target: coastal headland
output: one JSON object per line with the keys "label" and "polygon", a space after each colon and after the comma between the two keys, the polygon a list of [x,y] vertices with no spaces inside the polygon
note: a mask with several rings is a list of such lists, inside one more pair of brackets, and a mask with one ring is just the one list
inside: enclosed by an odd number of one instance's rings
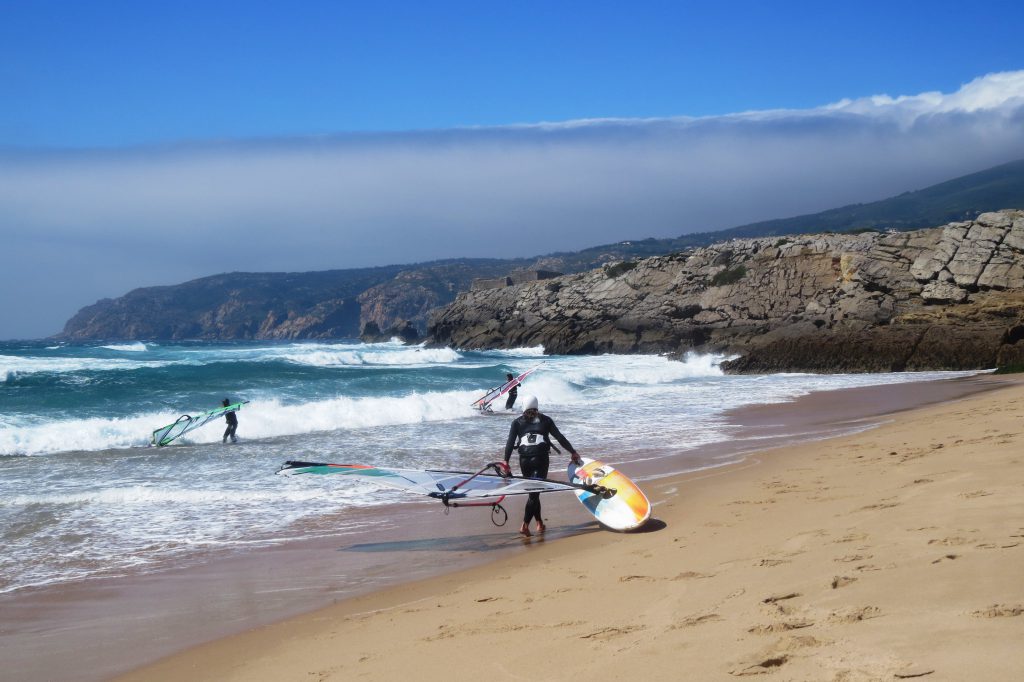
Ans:
{"label": "coastal headland", "polygon": [[[731,467],[652,480],[644,484],[655,505],[655,521],[641,533],[584,532],[552,542],[533,538],[529,550],[501,561],[388,589],[188,650],[118,678],[123,680],[451,679],[455,669],[461,679],[530,680],[636,676],[646,679],[733,679],[754,676],[791,680],[1009,680],[1024,677],[1020,643],[1024,637],[1024,469],[1023,382],[992,376],[992,390],[892,415],[882,425],[849,435],[761,452]],[[823,415],[847,413],[853,393],[845,391],[826,399],[813,395],[796,403],[809,413],[819,408]],[[756,423],[784,427],[793,405],[757,408]]]}
{"label": "coastal headland", "polygon": [[435,343],[470,349],[543,345],[547,352],[559,354],[720,352],[739,356],[723,365],[726,372],[763,373],[794,371],[825,372],[872,372],[945,369],[981,369],[1022,363],[1024,330],[1024,210],[983,213],[973,220],[907,232],[802,235],[779,238],[736,239],[676,254],[610,264],[602,268],[555,279],[463,293],[432,317],[429,332]]}
{"label": "coastal headland", "polygon": [[731,373],[969,370],[1024,365],[1024,209],[1005,209],[926,229],[807,234],[734,239],[649,257],[628,256],[631,241],[610,250],[592,249],[569,260],[531,260],[531,271],[509,276],[502,268],[525,267],[526,261],[451,261],[404,270],[399,267],[297,274],[236,273],[201,279],[171,287],[150,287],[84,308],[65,326],[65,340],[108,339],[271,339],[392,338],[471,350],[543,346],[551,354],[653,354],[718,353],[733,356],[722,368]]}

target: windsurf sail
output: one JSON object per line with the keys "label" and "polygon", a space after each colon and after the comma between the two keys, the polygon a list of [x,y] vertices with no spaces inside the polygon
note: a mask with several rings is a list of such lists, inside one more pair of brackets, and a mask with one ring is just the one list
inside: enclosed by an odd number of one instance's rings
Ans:
{"label": "windsurf sail", "polygon": [[158,446],[164,446],[185,434],[223,416],[227,413],[236,411],[250,401],[242,401],[230,405],[217,408],[195,416],[183,415],[173,423],[154,430],[152,434],[151,445]]}
{"label": "windsurf sail", "polygon": [[537,370],[543,362],[503,384],[494,387],[488,390],[487,393],[472,404],[473,407],[481,411],[491,410],[490,405],[494,400],[499,398],[518,385],[530,374]]}
{"label": "windsurf sail", "polygon": [[313,474],[322,475],[333,474],[351,476],[399,489],[439,499],[483,498],[549,492],[574,491],[585,486],[559,481],[456,471],[395,469],[358,464],[337,464],[287,461],[278,472],[283,475]]}
{"label": "windsurf sail", "polygon": [[[312,474],[317,475],[345,475],[440,500],[446,507],[471,506],[492,506],[492,521],[497,525],[503,525],[505,518],[499,523],[496,519],[498,510],[507,519],[507,514],[499,505],[505,496],[581,490],[591,490],[591,486],[547,479],[533,479],[499,474],[498,463],[490,464],[475,473],[458,471],[398,469],[359,464],[336,464],[295,461],[286,461],[277,473],[284,475]],[[483,473],[493,468],[494,474]]]}

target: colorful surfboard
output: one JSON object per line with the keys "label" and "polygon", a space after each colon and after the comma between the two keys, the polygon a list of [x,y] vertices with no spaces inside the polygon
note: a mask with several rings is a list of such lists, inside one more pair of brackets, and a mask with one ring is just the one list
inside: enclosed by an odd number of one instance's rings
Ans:
{"label": "colorful surfboard", "polygon": [[614,530],[625,531],[634,530],[641,527],[649,520],[651,513],[651,505],[646,496],[634,482],[615,468],[600,461],[581,457],[582,462],[580,466],[570,463],[568,470],[569,482],[602,487],[608,491],[603,494],[577,489],[576,495],[585,508],[603,525]]}

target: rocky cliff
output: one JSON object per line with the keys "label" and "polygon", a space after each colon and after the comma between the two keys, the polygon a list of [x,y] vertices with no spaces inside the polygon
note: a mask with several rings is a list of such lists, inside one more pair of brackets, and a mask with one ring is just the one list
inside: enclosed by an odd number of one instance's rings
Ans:
{"label": "rocky cliff", "polygon": [[178,285],[137,289],[117,299],[104,299],[79,311],[66,325],[61,337],[69,339],[130,339],[153,340],[202,339],[284,339],[353,337],[358,334],[361,309],[356,297],[368,287],[389,280],[400,268],[374,268],[357,271],[331,271],[315,273],[233,273],[204,278]]}
{"label": "rocky cliff", "polygon": [[452,301],[459,290],[468,289],[473,278],[506,273],[511,261],[491,259],[464,259],[426,264],[300,273],[231,273],[203,278],[177,285],[136,289],[117,299],[105,299],[84,308],[66,323],[62,338],[79,340],[92,339],[167,340],[190,339],[317,339],[355,338],[371,323],[381,330],[410,325],[425,331],[428,311]]}
{"label": "rocky cliff", "polygon": [[84,308],[67,322],[60,338],[75,340],[115,339],[138,340],[219,339],[322,339],[357,338],[372,324],[378,330],[403,329],[403,335],[424,333],[430,311],[450,303],[460,291],[468,290],[477,278],[495,278],[522,270],[562,268],[569,272],[589,269],[609,258],[621,258],[633,252],[654,248],[650,244],[626,242],[608,247],[600,247],[582,252],[529,259],[457,259],[412,265],[299,273],[230,273],[197,279],[183,284],[136,289],[117,299],[104,299]]}
{"label": "rocky cliff", "polygon": [[1024,361],[1024,210],[983,213],[973,220],[908,232],[841,234],[735,240],[671,255],[609,264],[594,270],[540,282],[460,294],[451,305],[433,315],[428,330],[433,342],[467,349],[543,345],[551,353],[646,352],[650,353],[717,352],[738,356],[724,364],[728,371],[870,371],[987,368]]}

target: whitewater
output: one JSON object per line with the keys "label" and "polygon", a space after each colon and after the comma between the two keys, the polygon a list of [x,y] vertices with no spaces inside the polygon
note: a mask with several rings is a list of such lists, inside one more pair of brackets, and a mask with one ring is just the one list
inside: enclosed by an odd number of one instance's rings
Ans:
{"label": "whitewater", "polygon": [[[625,470],[642,460],[664,459],[661,470],[692,471],[736,460],[707,455],[707,446],[737,438],[724,413],[738,407],[789,401],[813,391],[946,378],[956,373],[724,376],[718,367],[724,356],[693,355],[679,361],[659,356],[546,356],[541,348],[479,352],[391,343],[128,343],[87,345],[0,342],[0,534],[5,550],[0,556],[0,593],[137,573],[202,562],[228,551],[254,551],[290,539],[338,535],[355,530],[366,516],[355,511],[412,501],[397,492],[329,477],[281,477],[274,473],[288,459],[471,471],[500,458],[513,413],[503,413],[503,399],[495,404],[497,416],[480,416],[470,405],[509,372],[516,374],[542,363],[520,389],[520,400],[532,394],[581,453],[613,462]],[[222,445],[223,419],[208,425],[163,448],[149,447],[151,432],[185,414],[196,414],[218,407],[223,399],[249,401],[239,413],[238,445]]]}

